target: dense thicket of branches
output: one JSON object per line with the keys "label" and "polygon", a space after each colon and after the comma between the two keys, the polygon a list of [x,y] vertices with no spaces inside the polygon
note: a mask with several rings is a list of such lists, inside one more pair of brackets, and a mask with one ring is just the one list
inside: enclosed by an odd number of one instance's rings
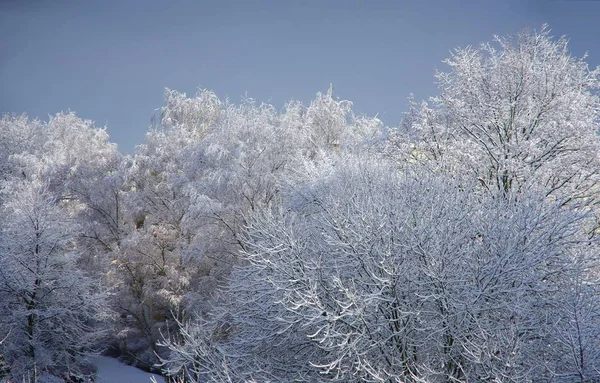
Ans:
{"label": "dense thicket of branches", "polygon": [[245,98],[238,106],[204,89],[192,97],[167,89],[165,106],[154,115],[153,126],[133,156],[121,156],[104,131],[72,114],[58,114],[45,123],[22,116],[4,116],[0,121],[0,206],[3,218],[0,233],[0,380],[41,382],[50,375],[72,382],[93,372],[84,356],[106,348],[139,367],[159,369],[182,382],[230,381],[449,382],[591,382],[600,380],[600,284],[598,224],[600,73],[568,53],[566,39],[553,39],[545,26],[540,32],[526,32],[475,48],[457,49],[447,61],[450,71],[437,73],[440,95],[410,109],[398,128],[387,128],[376,118],[355,115],[351,102],[337,99],[331,88],[307,105],[291,101],[282,110]]}

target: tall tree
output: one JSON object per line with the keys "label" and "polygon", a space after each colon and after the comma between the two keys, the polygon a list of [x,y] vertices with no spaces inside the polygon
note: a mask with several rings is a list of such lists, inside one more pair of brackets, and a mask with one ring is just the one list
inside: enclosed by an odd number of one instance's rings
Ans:
{"label": "tall tree", "polygon": [[513,38],[495,36],[494,43],[486,43],[477,48],[470,47],[458,49],[445,61],[451,71],[436,73],[440,94],[432,99],[433,109],[424,104],[420,106],[413,103],[404,125],[409,131],[414,144],[408,150],[413,157],[433,159],[455,168],[462,167],[475,176],[484,188],[503,192],[524,190],[534,187],[542,187],[546,194],[571,201],[584,199],[597,194],[599,165],[598,156],[600,147],[598,134],[600,103],[596,93],[600,86],[600,69],[590,70],[584,58],[575,58],[569,53],[566,38],[553,39],[546,25],[538,32],[525,31]]}
{"label": "tall tree", "polygon": [[[431,172],[421,167],[403,173],[372,159],[347,157],[333,167],[323,168],[320,176],[293,191],[281,206],[263,210],[250,219],[245,239],[244,263],[234,269],[226,302],[212,320],[198,322],[201,330],[187,329],[184,346],[171,342],[173,369],[195,373],[198,381],[222,379],[210,371],[226,368],[235,380],[416,382],[525,381],[540,377],[575,382],[581,377],[597,379],[598,347],[595,343],[598,282],[587,273],[594,264],[597,245],[591,244],[579,227],[587,218],[585,211],[572,211],[545,200],[544,196],[524,192],[517,198],[498,198],[465,186],[470,182]],[[573,258],[584,251],[587,255],[585,261]]]}
{"label": "tall tree", "polygon": [[8,330],[9,336],[0,346],[0,352],[5,357],[10,369],[10,376],[17,381],[30,378],[35,382],[46,372],[67,379],[84,377],[84,357],[91,349],[99,334],[96,324],[108,316],[106,290],[79,269],[77,263],[82,254],[76,243],[80,228],[50,192],[48,184],[39,179],[17,179],[3,182],[3,198],[5,202],[2,211],[4,219],[0,234],[0,300],[2,328]]}

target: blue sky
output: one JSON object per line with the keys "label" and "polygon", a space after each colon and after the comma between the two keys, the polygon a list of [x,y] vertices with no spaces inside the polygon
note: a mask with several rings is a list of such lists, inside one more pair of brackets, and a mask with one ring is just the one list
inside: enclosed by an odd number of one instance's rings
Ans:
{"label": "blue sky", "polygon": [[587,50],[590,67],[600,65],[600,1],[488,1],[484,0],[460,1],[283,1],[154,1],[5,0],[0,2],[0,113],[23,113],[43,119],[62,110],[73,110],[81,117],[94,120],[98,126],[107,125],[111,138],[124,153],[132,153],[135,145],[142,143],[154,109],[161,107],[165,87],[193,94],[199,87],[212,89],[219,95],[237,102],[243,94],[281,107],[292,98],[308,103],[317,91],[325,91],[332,82],[337,96],[354,102],[356,112],[379,116],[388,125],[397,125],[407,105],[407,96],[412,92],[418,100],[435,95],[434,69],[445,69],[442,61],[453,48],[491,40],[494,34],[507,35],[528,28],[538,29],[547,22],[555,36],[568,35],[572,53],[581,57]]}

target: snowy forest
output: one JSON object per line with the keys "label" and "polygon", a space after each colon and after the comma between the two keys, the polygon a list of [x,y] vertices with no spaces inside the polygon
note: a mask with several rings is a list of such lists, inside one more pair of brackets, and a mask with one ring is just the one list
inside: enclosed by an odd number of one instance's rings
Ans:
{"label": "snowy forest", "polygon": [[545,26],[472,47],[454,49],[435,78],[439,93],[423,103],[410,98],[408,111],[397,126],[389,127],[376,117],[355,114],[352,102],[339,99],[331,87],[306,105],[292,100],[281,109],[247,98],[235,104],[205,89],[192,96],[166,89],[164,106],[155,112],[144,142],[130,155],[121,154],[103,129],[71,112],[55,114],[45,122],[22,115],[3,115],[0,127],[0,382],[92,382],[95,369],[88,356],[103,352],[147,371],[161,372],[169,382],[599,382],[600,377],[600,69],[589,68],[585,58],[571,55],[566,38],[555,38]]}

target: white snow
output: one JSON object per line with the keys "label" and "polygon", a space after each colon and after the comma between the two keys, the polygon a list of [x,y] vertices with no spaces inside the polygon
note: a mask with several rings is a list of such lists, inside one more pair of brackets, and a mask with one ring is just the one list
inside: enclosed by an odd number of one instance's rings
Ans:
{"label": "white snow", "polygon": [[98,369],[96,383],[150,383],[152,377],[155,377],[158,383],[165,383],[164,378],[158,375],[145,372],[134,367],[124,364],[113,358],[101,356],[92,358]]}

